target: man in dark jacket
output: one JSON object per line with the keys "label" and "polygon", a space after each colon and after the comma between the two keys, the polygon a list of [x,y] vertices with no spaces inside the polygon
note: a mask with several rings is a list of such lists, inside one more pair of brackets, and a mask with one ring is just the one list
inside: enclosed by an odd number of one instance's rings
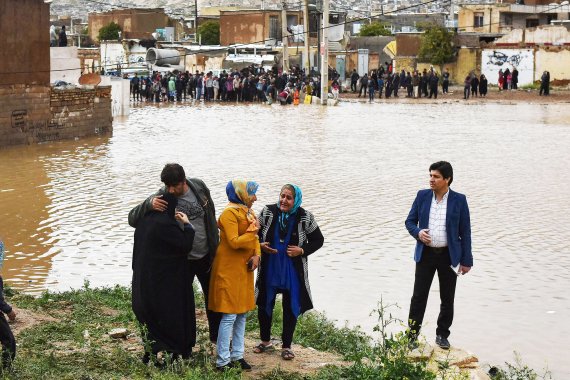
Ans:
{"label": "man in dark jacket", "polygon": [[436,72],[432,72],[429,78],[429,82],[430,90],[429,98],[431,99],[433,94],[435,99],[437,99],[439,78]]}
{"label": "man in dark jacket", "polygon": [[65,25],[63,25],[59,34],[59,41],[58,46],[61,47],[67,47],[67,38],[65,29]]}
{"label": "man in dark jacket", "polygon": [[357,74],[356,69],[353,69],[353,71],[351,75],[351,90],[353,93],[357,91],[357,86],[358,80],[360,77],[358,73]]}
{"label": "man in dark jacket", "polygon": [[[219,241],[219,235],[213,202],[208,188],[202,180],[195,178],[186,178],[184,170],[179,164],[172,163],[165,166],[161,174],[161,180],[166,186],[131,210],[128,217],[129,225],[136,228],[140,220],[148,213],[152,211],[164,212],[167,208],[167,202],[162,199],[163,194],[170,193],[178,196],[178,209],[187,215],[195,230],[194,242],[191,250],[188,255],[190,270],[190,282],[192,283],[195,276],[199,279],[204,296],[206,311],[209,291],[210,270]],[[207,310],[210,338],[211,342],[216,342],[221,315]]]}
{"label": "man in dark jacket", "polygon": [[366,72],[362,78],[360,78],[360,88],[358,97],[360,97],[361,96],[363,91],[364,91],[364,95],[366,98],[368,83],[368,77]]}
{"label": "man in dark jacket", "polygon": [[393,93],[394,97],[398,97],[398,92],[400,85],[400,77],[397,73],[393,75],[392,86]]}

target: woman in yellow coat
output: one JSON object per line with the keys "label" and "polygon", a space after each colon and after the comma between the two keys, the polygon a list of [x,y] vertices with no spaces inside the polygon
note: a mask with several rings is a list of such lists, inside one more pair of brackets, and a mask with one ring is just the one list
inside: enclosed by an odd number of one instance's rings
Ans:
{"label": "woman in yellow coat", "polygon": [[[259,266],[260,254],[260,246],[257,234],[259,227],[256,217],[251,207],[257,199],[255,194],[259,185],[252,181],[235,180],[229,182],[226,189],[229,202],[217,221],[220,232],[220,241],[213,264],[210,285],[209,299],[208,306],[213,311],[223,313],[218,334],[216,367],[220,370],[235,367],[250,371],[251,367],[244,359],[244,342],[246,318],[246,313],[255,308],[253,271]],[[230,352],[230,340],[232,343]]]}

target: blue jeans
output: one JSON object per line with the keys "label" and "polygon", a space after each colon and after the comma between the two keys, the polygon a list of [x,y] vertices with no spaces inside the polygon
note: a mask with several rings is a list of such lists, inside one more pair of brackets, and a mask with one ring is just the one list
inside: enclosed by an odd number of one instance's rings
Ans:
{"label": "blue jeans", "polygon": [[[220,367],[228,364],[232,361],[236,361],[243,358],[244,352],[244,341],[246,321],[246,313],[241,314],[223,314],[220,324],[217,341],[217,351],[216,366]],[[230,350],[230,339],[231,341],[231,353]]]}
{"label": "blue jeans", "polygon": [[200,100],[202,96],[202,89],[201,87],[197,87],[196,90],[196,100]]}

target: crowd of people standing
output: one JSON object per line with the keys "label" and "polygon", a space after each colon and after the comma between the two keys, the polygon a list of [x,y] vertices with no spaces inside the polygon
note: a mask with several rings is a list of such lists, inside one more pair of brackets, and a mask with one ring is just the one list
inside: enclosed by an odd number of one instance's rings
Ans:
{"label": "crowd of people standing", "polygon": [[442,80],[442,89],[445,94],[448,90],[449,82],[449,74],[446,70],[442,78],[438,74],[432,66],[429,70],[425,69],[421,72],[415,70],[413,72],[403,70],[399,73],[394,73],[392,65],[386,62],[384,66],[380,66],[378,70],[372,70],[370,74],[365,73],[361,78],[355,69],[351,75],[351,89],[354,94],[359,86],[358,97],[362,96],[366,97],[367,91],[369,100],[372,102],[377,92],[379,98],[383,97],[387,99],[393,96],[396,98],[400,96],[400,89],[404,92],[406,97],[410,98],[433,97],[437,99],[440,79]]}
{"label": "crowd of people standing", "polygon": [[[165,73],[153,72],[150,76],[140,77],[136,74],[130,81],[130,90],[133,101],[160,102],[180,102],[190,100],[209,102],[219,101],[224,102],[273,102],[278,100],[288,103],[292,103],[296,91],[309,95],[320,97],[321,86],[319,73],[307,74],[297,66],[292,68],[289,72],[281,72],[275,67],[271,70],[266,70],[262,67],[252,65],[240,70],[224,70],[217,76],[211,71],[206,73],[197,71],[193,74],[187,71],[183,73]],[[331,77],[333,81],[331,88],[333,94],[339,92],[338,74],[333,70]]]}

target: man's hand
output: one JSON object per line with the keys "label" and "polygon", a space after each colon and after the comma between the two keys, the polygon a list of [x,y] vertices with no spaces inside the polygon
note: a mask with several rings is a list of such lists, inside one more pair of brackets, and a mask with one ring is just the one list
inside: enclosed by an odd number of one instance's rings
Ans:
{"label": "man's hand", "polygon": [[6,315],[8,316],[10,321],[14,321],[16,318],[16,314],[14,310],[11,311],[11,312]]}
{"label": "man's hand", "polygon": [[270,246],[269,242],[262,242],[264,243],[260,243],[261,250],[265,253],[272,254],[276,254],[278,251]]}
{"label": "man's hand", "polygon": [[429,234],[429,229],[422,229],[418,234],[418,239],[423,243],[427,245],[431,243],[431,237]]}
{"label": "man's hand", "polygon": [[160,196],[153,197],[151,200],[151,206],[152,210],[156,211],[163,212],[167,209],[168,202],[163,199],[162,200],[162,195],[158,195]]}
{"label": "man's hand", "polygon": [[287,255],[290,257],[294,257],[302,255],[304,253],[303,249],[297,246],[289,245],[288,244],[287,251]]}
{"label": "man's hand", "polygon": [[460,265],[458,272],[458,273],[462,275],[466,274],[470,271],[471,267]]}

